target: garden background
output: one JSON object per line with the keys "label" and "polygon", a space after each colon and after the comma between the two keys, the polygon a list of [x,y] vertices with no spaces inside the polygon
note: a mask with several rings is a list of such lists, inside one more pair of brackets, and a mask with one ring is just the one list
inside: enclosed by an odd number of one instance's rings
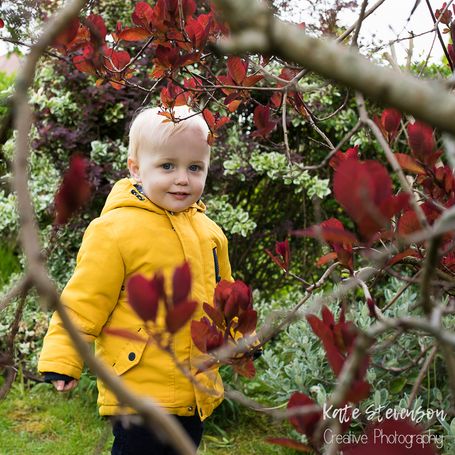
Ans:
{"label": "garden background", "polygon": [[[298,75],[303,68],[289,59],[243,52],[242,58],[218,56],[210,42],[210,74],[216,76],[220,86],[191,97],[191,101],[202,108],[209,105],[214,116],[211,167],[203,200],[207,203],[207,214],[223,228],[229,239],[231,262],[235,278],[251,285],[259,326],[270,322],[270,315],[284,319],[302,299],[309,309],[334,294],[346,280],[356,277],[361,284],[326,301],[338,321],[342,310],[359,330],[366,330],[383,317],[393,321],[408,316],[432,319],[422,302],[422,282],[417,279],[430,255],[431,241],[410,241],[412,251],[399,257],[401,250],[390,248],[390,260],[378,268],[379,272],[363,280],[357,272],[367,268],[374,258],[361,251],[399,243],[403,236],[418,233],[403,216],[408,212],[417,213],[417,209],[404,205],[384,221],[372,221],[368,227],[333,186],[335,174],[348,154],[379,162],[389,170],[396,197],[401,180],[389,162],[383,145],[371,130],[358,126],[362,104],[356,91],[308,70],[278,102],[275,90]],[[126,164],[128,127],[135,112],[145,104],[173,103],[186,87],[184,77],[205,77],[200,61],[158,61],[156,46],[143,49],[138,37],[123,42],[133,56],[140,51],[132,73],[120,81],[115,72],[93,73],[76,65],[70,50],[62,40],[41,58],[28,96],[34,117],[30,136],[29,185],[38,226],[41,246],[49,273],[60,291],[71,275],[82,236],[89,222],[99,214],[113,182],[127,175]],[[50,314],[35,289],[8,302],[6,298],[28,268],[19,237],[20,223],[16,193],[11,184],[17,133],[11,122],[14,108],[15,77],[0,73],[0,114],[3,118],[0,193],[0,287],[1,299],[0,338],[1,397],[0,406],[0,453],[107,453],[111,440],[108,424],[96,415],[96,388],[93,373],[86,370],[77,389],[60,396],[36,374],[37,359]],[[335,389],[340,371],[334,371],[326,341],[303,314],[290,320],[265,344],[262,356],[255,361],[256,375],[247,379],[227,366],[221,367],[226,385],[263,406],[260,411],[249,409],[228,397],[208,423],[199,454],[279,454],[294,453],[290,439],[319,450],[306,421],[273,420],[269,413],[286,409],[293,393],[304,393],[322,407]],[[434,341],[434,334],[402,330],[398,333],[380,333],[369,355],[368,369],[356,380],[368,382],[370,388],[363,398],[351,400],[364,410],[371,407],[442,409],[447,417],[425,421],[425,428],[444,438],[444,447],[438,453],[454,453],[455,422],[452,390],[449,379],[448,354]],[[367,98],[365,108],[395,153],[411,159],[397,157],[419,205],[432,204],[439,209],[436,216],[426,205],[423,211],[430,227],[455,203],[453,173],[441,129],[422,132],[435,158],[420,156],[409,128],[415,119]],[[370,41],[366,34],[354,37],[360,51],[376,64],[423,79],[447,81],[447,97],[451,89],[451,41],[455,35],[450,4],[431,3],[434,22],[445,34],[441,36],[447,55],[437,62],[411,52],[406,62],[395,62],[387,44]],[[276,17],[292,18],[292,7],[307,10],[305,29],[309,35],[334,39],[344,36],[350,26],[339,19],[348,10],[364,16],[369,2],[329,0],[322,2],[267,2]],[[3,32],[16,52],[27,52],[27,45],[37,41],[36,27],[61,6],[57,1],[18,4],[2,3]],[[75,153],[86,158],[91,197],[64,223],[55,223],[56,195]],[[430,292],[434,306],[444,308],[441,326],[452,333],[454,260],[449,230],[433,267],[439,269]],[[136,3],[100,0],[88,2],[82,16],[101,15],[108,30],[119,34],[133,24]],[[208,2],[197,2],[197,9],[185,17],[186,24],[211,11]],[[370,422],[353,420],[350,432],[363,433]],[[267,442],[265,438],[290,438],[280,445]],[[248,85],[245,81],[246,74],[263,77]],[[226,116],[231,120],[217,130],[216,122]],[[321,224],[331,219],[342,221],[342,226]],[[409,2],[410,21],[417,2]],[[390,182],[382,179],[377,185],[384,189]],[[245,72],[241,81],[238,77],[238,68]],[[445,168],[442,178],[435,170]],[[342,352],[348,358],[350,347]]]}

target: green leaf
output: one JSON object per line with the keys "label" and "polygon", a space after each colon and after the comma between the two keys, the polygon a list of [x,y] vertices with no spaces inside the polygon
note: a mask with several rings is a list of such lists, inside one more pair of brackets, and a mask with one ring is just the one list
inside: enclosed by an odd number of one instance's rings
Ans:
{"label": "green leaf", "polygon": [[398,377],[400,378],[396,378],[390,382],[390,392],[394,394],[400,393],[406,384],[407,380],[406,377]]}

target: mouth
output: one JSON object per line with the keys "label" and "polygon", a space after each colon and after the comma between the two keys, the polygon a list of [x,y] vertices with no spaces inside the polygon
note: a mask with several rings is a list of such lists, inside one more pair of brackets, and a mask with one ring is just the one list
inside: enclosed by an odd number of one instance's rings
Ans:
{"label": "mouth", "polygon": [[177,199],[184,199],[190,195],[189,193],[181,192],[169,192],[170,195]]}

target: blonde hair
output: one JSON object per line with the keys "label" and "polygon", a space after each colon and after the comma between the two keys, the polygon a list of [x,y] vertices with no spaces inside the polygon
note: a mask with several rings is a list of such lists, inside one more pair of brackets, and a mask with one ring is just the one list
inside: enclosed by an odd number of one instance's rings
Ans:
{"label": "blonde hair", "polygon": [[145,142],[151,147],[152,151],[162,147],[171,137],[180,133],[189,128],[195,128],[200,130],[204,138],[208,137],[209,129],[201,113],[197,114],[187,106],[179,106],[174,108],[174,118],[179,119],[186,119],[176,123],[168,120],[165,116],[158,114],[164,110],[157,108],[148,108],[141,111],[134,119],[130,127],[129,136],[128,157],[138,159],[138,152],[141,144]]}

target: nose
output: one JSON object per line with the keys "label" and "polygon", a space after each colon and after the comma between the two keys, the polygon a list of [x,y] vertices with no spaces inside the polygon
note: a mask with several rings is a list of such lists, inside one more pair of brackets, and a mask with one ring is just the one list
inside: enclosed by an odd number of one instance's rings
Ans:
{"label": "nose", "polygon": [[175,178],[175,184],[185,186],[183,185],[188,185],[189,183],[188,175],[185,169],[184,169],[177,171]]}

